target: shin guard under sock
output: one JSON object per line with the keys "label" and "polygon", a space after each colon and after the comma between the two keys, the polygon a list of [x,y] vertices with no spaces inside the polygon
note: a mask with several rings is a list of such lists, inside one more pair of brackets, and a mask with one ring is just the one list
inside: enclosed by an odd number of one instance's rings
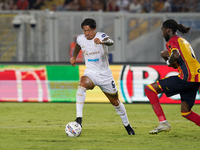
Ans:
{"label": "shin guard under sock", "polygon": [[145,93],[149,100],[151,104],[153,109],[159,120],[159,122],[165,121],[166,119],[166,118],[163,111],[159,101],[159,99],[157,95],[156,91],[154,91],[147,87],[145,87]]}
{"label": "shin guard under sock", "polygon": [[181,111],[181,115],[187,119],[193,122],[197,125],[200,126],[200,115],[197,114],[192,111],[184,112]]}
{"label": "shin guard under sock", "polygon": [[118,106],[114,106],[117,113],[118,113],[121,118],[124,125],[125,126],[127,126],[129,123],[128,118],[126,112],[126,110],[123,103],[120,101],[119,100],[119,105]]}
{"label": "shin guard under sock", "polygon": [[78,89],[76,95],[76,117],[83,117],[83,112],[82,114],[83,110],[83,107],[86,96],[86,89],[84,87],[78,86]]}

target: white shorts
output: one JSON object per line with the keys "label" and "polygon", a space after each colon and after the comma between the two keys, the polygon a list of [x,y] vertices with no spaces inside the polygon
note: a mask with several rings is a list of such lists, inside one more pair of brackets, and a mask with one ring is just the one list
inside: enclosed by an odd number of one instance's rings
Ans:
{"label": "white shorts", "polygon": [[87,69],[85,69],[85,71],[83,75],[84,76],[86,76],[90,78],[94,84],[96,86],[100,87],[100,88],[103,92],[113,94],[117,92],[117,88],[111,71],[112,70],[108,69],[100,71],[94,71]]}

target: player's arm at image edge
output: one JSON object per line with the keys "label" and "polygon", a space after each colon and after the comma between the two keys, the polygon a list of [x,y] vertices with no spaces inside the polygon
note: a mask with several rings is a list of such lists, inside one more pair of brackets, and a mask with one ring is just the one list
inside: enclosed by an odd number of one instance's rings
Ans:
{"label": "player's arm at image edge", "polygon": [[102,40],[102,41],[104,45],[109,46],[113,45],[114,43],[114,41],[109,37],[107,37]]}

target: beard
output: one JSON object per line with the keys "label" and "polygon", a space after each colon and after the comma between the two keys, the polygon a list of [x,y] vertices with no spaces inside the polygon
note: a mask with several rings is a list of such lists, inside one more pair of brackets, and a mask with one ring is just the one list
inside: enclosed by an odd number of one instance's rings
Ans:
{"label": "beard", "polygon": [[166,35],[164,38],[167,43],[170,39],[169,35]]}

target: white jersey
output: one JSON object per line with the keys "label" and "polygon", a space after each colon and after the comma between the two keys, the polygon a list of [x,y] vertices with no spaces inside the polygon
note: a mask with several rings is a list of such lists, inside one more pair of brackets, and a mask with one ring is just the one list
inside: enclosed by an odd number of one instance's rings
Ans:
{"label": "white jersey", "polygon": [[94,43],[94,39],[97,38],[99,38],[101,42],[104,38],[110,37],[105,34],[106,33],[98,32],[97,32],[95,36],[92,40],[87,40],[84,34],[79,35],[77,38],[77,44],[81,47],[85,60],[85,64],[87,69],[95,71],[99,71],[101,70],[108,69],[109,68],[108,55],[108,48],[107,46],[102,44],[98,44]]}

